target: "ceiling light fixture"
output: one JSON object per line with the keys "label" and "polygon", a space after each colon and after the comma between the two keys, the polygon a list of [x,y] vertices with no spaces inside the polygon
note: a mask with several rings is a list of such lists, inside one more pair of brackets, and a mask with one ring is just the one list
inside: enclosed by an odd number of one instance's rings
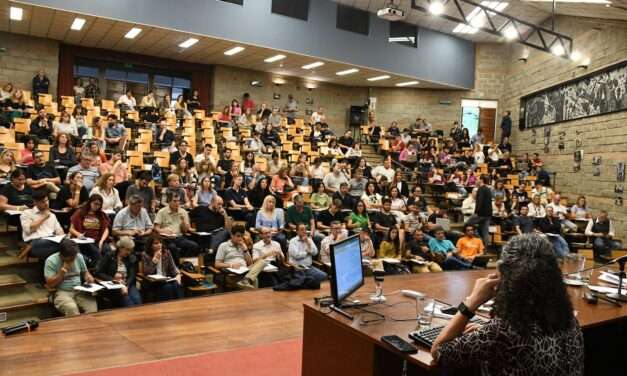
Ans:
{"label": "ceiling light fixture", "polygon": [[428,8],[430,12],[434,15],[441,15],[444,11],[444,5],[441,1],[437,0],[432,0],[434,1],[431,1]]}
{"label": "ceiling light fixture", "polygon": [[315,62],[313,63],[312,63],[302,66],[302,69],[308,70],[316,68],[321,66],[325,64],[324,62]]}
{"label": "ceiling light fixture", "polygon": [[282,60],[286,58],[286,56],[282,54],[280,54],[268,58],[264,60],[264,62],[269,63],[271,63]]}
{"label": "ceiling light fixture", "polygon": [[134,27],[126,33],[125,38],[129,39],[133,39],[142,32],[142,29],[140,28]]}
{"label": "ceiling light fixture", "polygon": [[23,9],[18,7],[10,7],[10,19],[16,21],[21,21],[23,18]]}
{"label": "ceiling light fixture", "polygon": [[231,56],[232,56],[241,52],[246,48],[240,46],[236,46],[224,52],[224,55]]}
{"label": "ceiling light fixture", "polygon": [[409,82],[398,83],[394,86],[401,87],[410,86],[419,84],[419,81],[407,81]]}
{"label": "ceiling light fixture", "polygon": [[336,75],[341,76],[347,75],[359,72],[359,69],[354,68],[350,68],[352,69],[349,69],[337,72]]}
{"label": "ceiling light fixture", "polygon": [[86,22],[86,20],[82,18],[76,17],[73,22],[71,26],[71,30],[79,31],[82,29]]}
{"label": "ceiling light fixture", "polygon": [[570,58],[573,62],[579,62],[583,57],[583,56],[580,52],[575,50],[571,53]]}
{"label": "ceiling light fixture", "polygon": [[503,36],[508,40],[513,40],[519,38],[519,34],[517,30],[513,25],[510,25],[504,29],[503,32]]}
{"label": "ceiling light fixture", "polygon": [[380,75],[382,76],[378,76],[366,79],[369,81],[378,81],[388,79],[392,77],[388,75]]}
{"label": "ceiling light fixture", "polygon": [[555,55],[557,56],[561,56],[564,55],[565,51],[565,50],[561,43],[560,42],[556,42],[554,46],[551,48],[551,52]]}
{"label": "ceiling light fixture", "polygon": [[192,46],[198,42],[199,40],[195,38],[190,38],[186,40],[178,45],[179,47],[184,48],[188,48]]}

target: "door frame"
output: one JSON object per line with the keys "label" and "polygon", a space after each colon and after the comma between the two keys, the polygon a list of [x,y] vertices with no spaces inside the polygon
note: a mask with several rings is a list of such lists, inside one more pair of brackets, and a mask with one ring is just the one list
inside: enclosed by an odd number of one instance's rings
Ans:
{"label": "door frame", "polygon": [[[463,125],[462,121],[463,119],[463,115],[464,101],[488,102],[494,102],[495,107],[486,106],[485,108],[494,108],[495,110],[494,138],[497,141],[497,127],[499,116],[499,99],[480,98],[482,99],[472,98],[463,98],[462,96],[460,103],[459,123]],[[470,105],[466,107],[471,107]],[[477,106],[480,108],[482,106]]]}

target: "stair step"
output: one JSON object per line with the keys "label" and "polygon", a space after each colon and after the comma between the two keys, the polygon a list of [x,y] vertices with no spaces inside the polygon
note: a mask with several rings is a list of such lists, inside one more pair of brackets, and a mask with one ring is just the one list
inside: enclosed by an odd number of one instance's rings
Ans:
{"label": "stair step", "polygon": [[38,260],[31,258],[26,259],[28,260],[21,260],[16,256],[19,251],[15,250],[11,250],[0,254],[0,268],[10,267],[15,266],[25,266],[30,265],[37,264]]}
{"label": "stair step", "polygon": [[27,282],[18,275],[12,274],[8,274],[10,275],[0,275],[0,288],[16,287],[17,286],[25,285]]}
{"label": "stair step", "polygon": [[2,295],[0,295],[0,312],[13,311],[24,309],[44,304],[48,305],[48,291],[44,288],[37,284],[28,284],[23,286],[15,287],[4,289]]}

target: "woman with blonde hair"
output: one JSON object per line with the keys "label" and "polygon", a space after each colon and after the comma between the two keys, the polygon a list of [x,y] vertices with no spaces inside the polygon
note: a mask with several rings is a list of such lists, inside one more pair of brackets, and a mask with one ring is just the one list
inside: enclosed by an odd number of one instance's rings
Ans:
{"label": "woman with blonde hair", "polygon": [[118,191],[115,187],[115,178],[113,174],[109,173],[104,173],[98,180],[95,187],[91,190],[90,195],[98,194],[103,197],[103,201],[102,210],[107,213],[111,213],[111,211],[117,211],[123,207]]}
{"label": "woman with blonde hair", "polygon": [[8,179],[11,174],[15,169],[15,157],[12,150],[8,149],[4,149],[0,154],[0,179]]}
{"label": "woman with blonde hair", "polygon": [[283,251],[287,252],[287,239],[282,230],[285,226],[284,213],[282,208],[276,208],[276,197],[269,195],[264,198],[261,209],[257,213],[255,225],[258,232],[263,228],[268,228],[271,230],[272,238],[280,244]]}

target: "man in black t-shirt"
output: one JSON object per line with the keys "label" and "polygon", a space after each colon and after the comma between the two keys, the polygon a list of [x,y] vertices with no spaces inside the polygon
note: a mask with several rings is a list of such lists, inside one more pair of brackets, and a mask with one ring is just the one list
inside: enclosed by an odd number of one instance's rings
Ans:
{"label": "man in black t-shirt", "polygon": [[[24,172],[20,169],[15,169],[11,175],[11,182],[2,187],[0,191],[0,211],[4,212],[8,210],[16,211],[20,211],[33,206],[32,196],[33,192],[31,188],[25,184],[26,178]],[[9,224],[18,227],[20,234],[21,232],[21,226],[19,215],[10,215],[8,219]]]}
{"label": "man in black t-shirt", "polygon": [[356,204],[355,200],[349,193],[349,184],[344,182],[340,184],[340,190],[333,193],[332,198],[335,202],[336,199],[340,201],[342,210],[350,210],[350,211],[354,210]]}
{"label": "man in black t-shirt", "polygon": [[342,202],[338,199],[334,199],[328,209],[320,212],[317,218],[316,226],[319,231],[326,231],[330,230],[331,222],[336,221],[343,223],[347,213],[341,212]]}
{"label": "man in black t-shirt", "polygon": [[47,188],[49,192],[59,192],[59,187],[62,183],[58,173],[54,167],[46,162],[43,158],[43,153],[40,151],[33,152],[34,164],[28,167],[26,171],[26,184],[33,189],[38,189]]}
{"label": "man in black t-shirt", "polygon": [[178,144],[178,150],[170,155],[170,170],[175,172],[178,160],[182,158],[187,160],[187,166],[191,169],[194,165],[193,158],[191,154],[187,152],[188,145],[187,141],[183,140]]}
{"label": "man in black t-shirt", "polygon": [[202,248],[207,248],[214,251],[217,251],[218,246],[229,238],[229,234],[231,227],[231,219],[224,208],[223,200],[220,196],[214,195],[209,206],[199,206],[193,209],[190,213],[190,218],[195,232],[208,233],[211,235],[199,235],[194,238]]}
{"label": "man in black t-shirt", "polygon": [[399,236],[402,240],[404,236],[404,230],[400,228],[395,215],[391,211],[391,200],[387,197],[382,200],[382,210],[375,215],[373,217],[374,226],[376,237],[374,240],[375,248],[378,248],[379,243],[384,239],[386,235],[390,228],[395,227],[399,228]]}

